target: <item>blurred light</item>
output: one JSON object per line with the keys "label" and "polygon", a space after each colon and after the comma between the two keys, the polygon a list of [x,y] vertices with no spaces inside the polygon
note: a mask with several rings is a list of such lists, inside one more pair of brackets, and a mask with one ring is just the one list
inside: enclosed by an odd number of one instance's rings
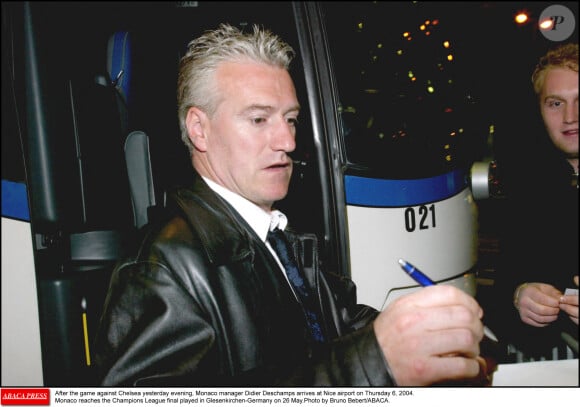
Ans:
{"label": "blurred light", "polygon": [[377,43],[377,48],[381,49],[383,46],[382,42],[381,44],[380,42],[378,45]]}
{"label": "blurred light", "polygon": [[432,24],[435,25],[437,25],[439,22],[439,20],[435,19],[437,20],[433,20]]}
{"label": "blurred light", "polygon": [[450,61],[454,60],[453,59],[453,55],[451,54],[450,54],[447,56],[447,60]]}
{"label": "blurred light", "polygon": [[523,24],[527,22],[529,18],[528,14],[525,12],[518,12],[514,19],[517,24]]}
{"label": "blurred light", "polygon": [[400,49],[396,51],[397,55],[402,55],[403,53],[404,52]]}
{"label": "blurred light", "polygon": [[412,71],[409,71],[408,74],[409,79],[410,78],[414,77],[414,75]]}
{"label": "blurred light", "polygon": [[450,46],[450,42],[448,41],[444,41],[443,44],[444,48],[449,48]]}
{"label": "blurred light", "polygon": [[434,93],[434,87],[432,86],[428,86],[427,88],[427,92],[430,93]]}
{"label": "blurred light", "polygon": [[449,144],[445,144],[444,147],[445,150],[449,150],[450,149],[450,145]]}
{"label": "blurred light", "polygon": [[425,31],[426,27],[424,24],[420,26],[419,29],[423,31],[424,29]]}
{"label": "blurred light", "polygon": [[363,23],[361,22],[357,24],[357,28],[360,29],[364,28],[363,27]]}
{"label": "blurred light", "polygon": [[405,38],[410,36],[410,33],[408,32],[404,32],[403,34],[403,38],[404,36]]}
{"label": "blurred light", "polygon": [[448,107],[447,106],[444,110],[445,113],[450,113],[454,110],[452,108]]}
{"label": "blurred light", "polygon": [[426,20],[425,23],[425,25],[429,25],[431,23],[430,20]]}
{"label": "blurred light", "polygon": [[452,157],[451,159],[451,155],[446,155],[445,158],[445,160],[449,162],[450,160],[451,162]]}
{"label": "blurred light", "polygon": [[431,35],[430,34],[430,31],[426,31],[425,34],[427,36]]}
{"label": "blurred light", "polygon": [[454,132],[453,130],[450,134],[450,137],[454,137],[456,134],[455,130]]}
{"label": "blurred light", "polygon": [[548,18],[544,20],[539,22],[539,28],[543,30],[551,30],[554,22],[551,18]]}

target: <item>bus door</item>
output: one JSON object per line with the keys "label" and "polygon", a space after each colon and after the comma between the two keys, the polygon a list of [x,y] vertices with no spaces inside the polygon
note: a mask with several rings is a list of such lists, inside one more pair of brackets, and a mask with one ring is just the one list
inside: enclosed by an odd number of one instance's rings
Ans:
{"label": "bus door", "polygon": [[[413,2],[363,2],[321,3],[297,5],[303,52],[309,52],[310,57],[305,57],[305,69],[312,77],[309,91],[318,119],[317,141],[324,151],[319,155],[328,170],[326,177],[330,211],[335,217],[327,230],[333,241],[339,269],[354,280],[358,288],[358,300],[381,309],[399,295],[417,289],[417,284],[400,269],[398,258],[404,259],[421,269],[438,283],[453,284],[474,295],[477,257],[477,209],[469,187],[469,172],[477,147],[485,137],[468,93],[470,89],[457,78],[457,67],[449,56],[456,50],[445,48],[444,43],[451,30],[428,16],[434,9],[424,10],[425,14],[419,14]],[[421,35],[420,25],[427,25],[432,35]]]}

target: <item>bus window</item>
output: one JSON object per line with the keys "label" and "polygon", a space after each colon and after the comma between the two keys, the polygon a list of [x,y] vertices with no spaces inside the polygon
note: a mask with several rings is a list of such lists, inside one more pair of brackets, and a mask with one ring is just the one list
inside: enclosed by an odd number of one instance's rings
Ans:
{"label": "bus window", "polygon": [[348,161],[352,166],[391,178],[416,178],[441,174],[460,167],[467,167],[474,158],[479,146],[486,137],[485,130],[478,112],[478,99],[461,71],[461,51],[451,39],[456,37],[449,19],[448,5],[411,2],[351,2],[347,3],[321,3],[326,17],[326,25],[340,100],[339,112],[342,120],[344,145]]}

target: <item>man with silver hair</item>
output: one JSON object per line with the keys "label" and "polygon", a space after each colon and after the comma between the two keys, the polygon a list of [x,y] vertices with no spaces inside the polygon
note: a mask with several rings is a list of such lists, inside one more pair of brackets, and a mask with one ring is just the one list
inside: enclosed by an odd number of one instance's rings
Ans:
{"label": "man with silver hair", "polygon": [[191,42],[180,64],[178,83],[178,116],[183,140],[189,149],[195,174],[191,187],[174,190],[165,215],[150,227],[135,256],[121,264],[114,273],[97,340],[97,358],[102,385],[261,386],[422,386],[449,380],[462,380],[478,377],[485,362],[479,356],[479,343],[483,335],[482,310],[473,298],[452,286],[433,286],[398,299],[382,312],[355,303],[355,285],[349,280],[318,269],[316,263],[298,283],[267,236],[279,232],[291,242],[294,253],[300,253],[301,237],[287,229],[288,218],[273,206],[287,195],[293,164],[289,155],[296,147],[296,125],[301,108],[288,70],[294,50],[273,33],[256,27],[249,34],[225,24]]}

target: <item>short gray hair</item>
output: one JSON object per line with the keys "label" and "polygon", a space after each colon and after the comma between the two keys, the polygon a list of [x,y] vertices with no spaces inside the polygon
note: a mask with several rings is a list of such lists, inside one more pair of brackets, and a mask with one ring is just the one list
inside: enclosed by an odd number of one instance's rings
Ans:
{"label": "short gray hair", "polygon": [[220,96],[217,91],[216,84],[213,77],[220,63],[242,61],[250,61],[278,67],[289,70],[290,64],[295,55],[293,48],[270,31],[254,24],[252,33],[245,33],[230,24],[221,24],[217,29],[208,31],[188,44],[187,52],[181,59],[179,66],[177,89],[178,116],[182,140],[192,152],[193,146],[189,139],[185,123],[188,110],[194,106],[199,108],[211,116],[217,107]]}

